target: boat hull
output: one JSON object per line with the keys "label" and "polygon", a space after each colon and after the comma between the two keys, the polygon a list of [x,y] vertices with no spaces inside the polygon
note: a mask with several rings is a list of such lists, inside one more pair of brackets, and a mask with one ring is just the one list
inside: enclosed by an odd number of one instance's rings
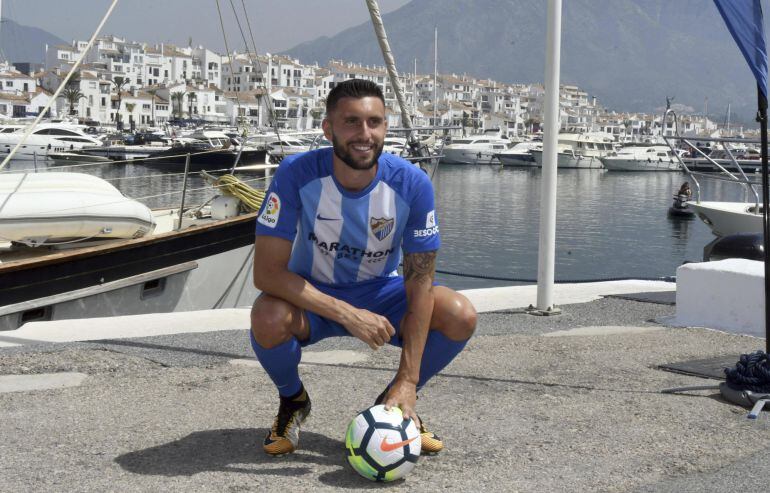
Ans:
{"label": "boat hull", "polygon": [[120,240],[93,247],[55,253],[31,259],[0,264],[0,330],[12,330],[29,321],[36,321],[222,308],[251,305],[257,293],[251,280],[255,214],[249,214],[186,229],[133,240]]}
{"label": "boat hull", "polygon": [[441,164],[499,164],[495,157],[495,153],[491,150],[456,149],[447,148],[445,147],[442,152],[443,156],[441,159]]}
{"label": "boat hull", "polygon": [[497,154],[496,157],[498,159],[502,166],[519,167],[539,167],[539,165],[532,154],[519,154],[515,155],[509,154]]}
{"label": "boat hull", "polygon": [[[557,167],[567,169],[599,169],[603,168],[602,162],[598,156],[592,156],[574,155],[570,153],[561,153],[557,153]],[[542,151],[533,150],[532,153],[539,167],[542,166]]]}
{"label": "boat hull", "polygon": [[604,167],[609,170],[616,171],[681,171],[680,166],[676,161],[660,160],[648,160],[628,159],[612,157],[602,157],[601,161]]}
{"label": "boat hull", "polygon": [[700,202],[687,202],[688,207],[694,210],[698,217],[711,228],[712,232],[718,236],[723,236],[742,233],[757,233],[762,231],[762,214],[754,212],[755,207],[753,203],[737,202],[702,201]]}

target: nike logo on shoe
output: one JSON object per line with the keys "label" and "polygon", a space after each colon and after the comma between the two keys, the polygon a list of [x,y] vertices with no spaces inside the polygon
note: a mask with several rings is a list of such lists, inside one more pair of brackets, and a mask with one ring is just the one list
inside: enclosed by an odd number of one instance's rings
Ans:
{"label": "nike logo on shoe", "polygon": [[394,443],[390,443],[387,441],[387,437],[384,437],[380,445],[381,450],[384,452],[389,452],[405,446],[414,441],[417,437],[412,438],[407,440]]}
{"label": "nike logo on shoe", "polygon": [[326,221],[331,221],[342,220],[339,218],[330,218],[324,217],[319,214],[315,217],[319,220]]}

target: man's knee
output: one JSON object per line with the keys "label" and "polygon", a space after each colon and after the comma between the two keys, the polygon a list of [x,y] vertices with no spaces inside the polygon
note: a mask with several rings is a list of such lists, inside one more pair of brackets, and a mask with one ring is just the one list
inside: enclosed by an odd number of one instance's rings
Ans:
{"label": "man's knee", "polygon": [[256,300],[251,311],[251,330],[257,343],[264,348],[269,349],[288,341],[292,336],[291,326],[295,321],[294,319],[297,315],[298,309],[289,303],[282,299],[262,293]]}
{"label": "man's knee", "polygon": [[477,320],[477,314],[475,309],[469,300],[464,295],[454,292],[444,294],[440,309],[442,313],[438,314],[435,328],[451,340],[462,341],[469,339],[475,331]]}

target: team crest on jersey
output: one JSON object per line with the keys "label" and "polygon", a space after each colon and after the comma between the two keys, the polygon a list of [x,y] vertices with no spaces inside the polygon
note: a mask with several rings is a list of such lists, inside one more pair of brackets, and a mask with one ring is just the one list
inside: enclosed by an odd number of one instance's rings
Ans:
{"label": "team crest on jersey", "polygon": [[378,218],[370,217],[370,228],[375,237],[380,241],[383,241],[393,230],[395,223],[394,218]]}

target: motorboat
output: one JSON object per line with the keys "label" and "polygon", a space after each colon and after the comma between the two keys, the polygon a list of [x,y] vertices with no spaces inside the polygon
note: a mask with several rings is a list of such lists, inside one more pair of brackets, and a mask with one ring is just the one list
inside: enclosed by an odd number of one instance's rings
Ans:
{"label": "motorboat", "polygon": [[709,226],[713,234],[717,236],[724,236],[742,233],[757,233],[762,231],[762,223],[763,217],[761,205],[743,202],[705,201],[689,201],[688,205],[705,224]]}
{"label": "motorboat", "polygon": [[723,146],[716,146],[704,156],[699,153],[695,152],[695,157],[682,158],[684,162],[690,170],[697,171],[709,171],[716,172],[720,171],[716,164],[735,170],[733,161],[744,171],[750,173],[760,173],[762,165],[758,150],[754,148],[725,149]]}
{"label": "motorboat", "polygon": [[[181,169],[187,165],[189,171],[199,171],[204,169],[209,171],[227,169],[237,165],[246,165],[265,162],[266,150],[245,144],[241,144],[228,136],[224,132],[216,130],[198,130],[185,137],[181,137],[172,141],[172,146],[141,160],[142,164],[167,168],[171,166]],[[189,166],[187,163],[189,156]]]}
{"label": "motorboat", "polygon": [[278,162],[288,156],[304,152],[310,150],[310,143],[297,137],[281,135],[280,139],[276,138],[267,143],[267,151],[271,158],[271,162]]}
{"label": "motorboat", "polygon": [[28,322],[248,306],[258,294],[251,281],[255,212],[240,212],[257,209],[265,192],[255,191],[248,193],[226,191],[224,178],[211,182],[218,194],[208,204],[184,208],[151,210],[141,203],[124,196],[105,180],[91,175],[58,172],[34,173],[0,172],[0,331],[15,329]]}
{"label": "motorboat", "polygon": [[451,143],[443,147],[442,154],[441,163],[452,164],[498,164],[494,156],[509,148],[510,144],[509,140],[497,137],[486,135],[481,135],[470,137],[453,139]]}
{"label": "motorboat", "polygon": [[620,149],[600,158],[603,165],[607,170],[618,171],[682,171],[679,162],[676,158],[675,153],[666,145],[653,145],[649,146],[627,146]]}
{"label": "motorboat", "polygon": [[503,166],[524,167],[537,167],[538,165],[531,151],[534,150],[542,150],[542,141],[526,141],[515,144],[512,148],[504,150],[494,156],[498,159]]}
{"label": "motorboat", "polygon": [[[14,155],[15,160],[26,160],[47,159],[49,153],[58,153],[81,149],[85,146],[101,146],[102,142],[94,137],[85,133],[79,126],[65,123],[40,123]],[[17,125],[5,125],[0,130],[0,156],[4,153],[9,153],[22,139],[28,127]]]}
{"label": "motorboat", "polygon": [[406,148],[407,144],[407,139],[403,137],[386,136],[383,142],[383,152],[397,155],[399,156],[405,153]]}
{"label": "motorboat", "polygon": [[[705,159],[710,165],[709,172],[699,171],[690,169],[688,161],[680,158],[680,163],[695,187],[695,199],[687,201],[687,206],[711,229],[712,233],[718,237],[747,233],[760,233],[763,229],[763,210],[757,188],[758,184],[756,176],[746,173],[741,164],[732,153],[727,153],[729,163],[721,163],[712,158],[710,153]],[[731,183],[743,190],[744,201],[706,201],[701,199],[701,189],[699,179],[706,180],[718,180],[722,189]],[[675,142],[682,141],[689,146],[693,146],[686,137],[664,137],[672,149],[676,147]],[[727,139],[700,138],[697,140],[719,143]],[[757,142],[746,141],[747,144],[757,144]],[[719,173],[713,173],[713,171],[718,169]]]}
{"label": "motorboat", "polygon": [[[558,137],[557,152],[557,168],[603,168],[600,158],[606,156],[615,150],[614,138],[608,134],[592,132],[584,133],[560,133]],[[534,149],[531,152],[539,166],[542,166],[542,150]]]}

